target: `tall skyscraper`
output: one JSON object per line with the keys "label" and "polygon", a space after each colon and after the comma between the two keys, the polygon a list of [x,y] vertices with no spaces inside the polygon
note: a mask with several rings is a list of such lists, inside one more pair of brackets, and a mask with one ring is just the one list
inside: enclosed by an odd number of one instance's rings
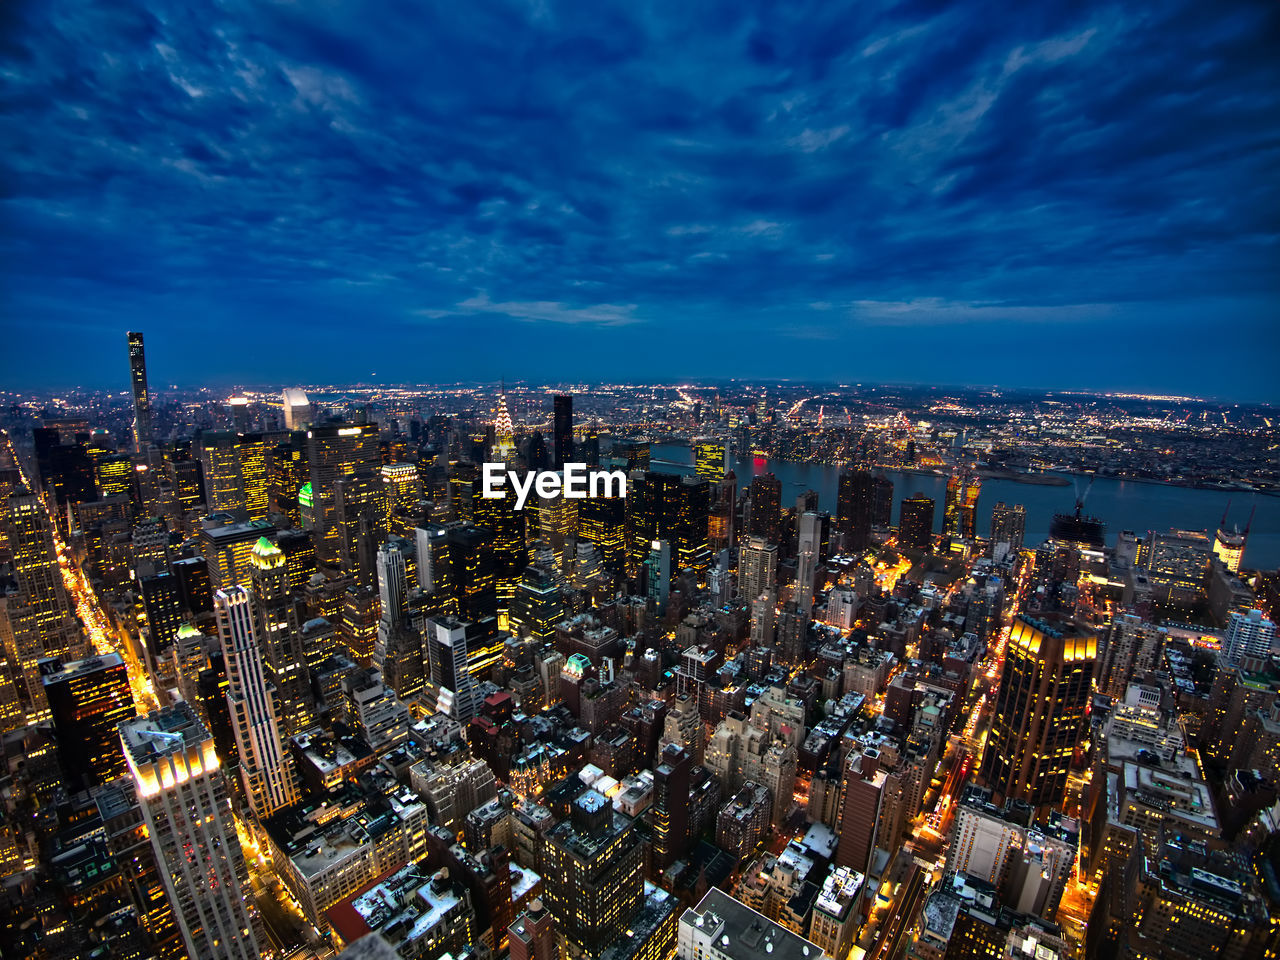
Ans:
{"label": "tall skyscraper", "polygon": [[297,800],[298,796],[291,759],[282,748],[280,707],[276,688],[268,682],[264,666],[252,594],[242,586],[234,586],[215,594],[215,605],[228,682],[227,700],[239,756],[239,768],[245,797],[256,816],[262,819]]}
{"label": "tall skyscraper", "polygon": [[311,405],[305,392],[299,388],[284,388],[282,395],[282,404],[284,415],[285,428],[290,431],[298,431],[306,429],[311,423],[312,415]]}
{"label": "tall skyscraper", "polygon": [[962,539],[971,540],[976,539],[976,527],[977,503],[980,492],[980,479],[976,476],[970,476],[967,480],[963,490],[959,510],[959,532]]}
{"label": "tall skyscraper", "polygon": [[45,692],[50,708],[60,764],[64,771],[64,784],[70,794],[105,783],[125,773],[125,764],[116,728],[119,723],[136,715],[125,664],[118,654],[111,653],[67,664],[55,659],[41,662]]}
{"label": "tall skyscraper", "polygon": [[7,620],[8,630],[0,629],[10,664],[21,673],[21,683],[17,684],[19,699],[30,724],[49,719],[48,706],[38,664],[40,660],[56,656],[68,662],[88,657],[92,648],[81,627],[61,574],[48,512],[39,499],[21,487],[8,497],[0,523],[5,527],[17,589],[6,596],[0,595],[0,616]]}
{"label": "tall skyscraper", "polygon": [[773,597],[776,593],[777,545],[757,536],[750,536],[740,551],[738,582],[739,594],[749,601],[753,601],[764,593]]}
{"label": "tall skyscraper", "polygon": [[119,735],[166,894],[170,902],[189,956],[209,960],[258,960],[262,926],[249,887],[248,873],[235,828],[225,781],[212,738],[187,702],[180,703],[121,723]]}
{"label": "tall skyscraper", "polygon": [[944,506],[943,534],[950,536],[960,536],[960,517],[964,486],[960,470],[956,466],[949,477],[946,486]]}
{"label": "tall skyscraper", "polygon": [[604,567],[615,577],[623,571],[626,558],[626,499],[617,497],[595,497],[579,501],[579,518],[578,535],[580,539],[591,543],[599,547]]}
{"label": "tall skyscraper", "polygon": [[841,472],[838,483],[836,528],[844,535],[847,549],[856,551],[863,550],[869,545],[874,495],[873,476],[866,470],[850,471]]}
{"label": "tall skyscraper", "polygon": [[1255,609],[1245,613],[1235,611],[1231,613],[1221,648],[1221,658],[1224,663],[1256,672],[1264,668],[1270,658],[1275,643],[1276,627],[1274,622],[1264,617],[1260,610]]}
{"label": "tall skyscraper", "polygon": [[316,533],[316,556],[323,562],[337,562],[341,554],[339,522],[335,514],[335,484],[361,471],[377,477],[382,465],[378,429],[374,424],[331,423],[310,428],[307,433],[307,456],[310,472],[310,508]]}
{"label": "tall skyscraper", "polygon": [[[516,495],[504,479],[502,486],[503,497],[485,498],[480,489],[476,489],[473,510],[474,523],[491,534],[494,584],[499,616],[507,614],[509,606],[529,557],[526,542],[525,518],[520,511],[515,510]],[[575,513],[576,501],[561,499],[554,501],[561,514]]]}
{"label": "tall skyscraper", "polygon": [[598,792],[589,788],[570,803],[570,816],[547,832],[543,849],[545,899],[561,934],[575,949],[589,956],[599,956],[606,947],[623,936],[644,899],[642,846],[631,819],[615,811],[610,801]]}
{"label": "tall skyscraper", "polygon": [[993,507],[991,523],[991,539],[993,543],[1008,543],[1012,549],[1019,550],[1023,545],[1025,534],[1026,510],[1023,504],[1008,505],[1001,501]]}
{"label": "tall skyscraper", "polygon": [[264,677],[268,686],[275,689],[283,736],[287,738],[301,732],[315,723],[315,712],[300,629],[301,619],[292,598],[288,566],[283,550],[263,536],[252,549],[250,561],[252,591],[264,662]]}
{"label": "tall skyscraper", "polygon": [[408,701],[422,692],[424,680],[424,660],[422,637],[411,624],[408,614],[408,560],[411,548],[405,539],[394,537],[378,549],[377,571],[381,613],[372,664],[382,675],[384,681],[402,701]]}
{"label": "tall skyscraper", "polygon": [[902,501],[900,510],[898,544],[902,548],[926,552],[932,549],[933,523],[935,504],[933,500],[921,493]]}
{"label": "tall skyscraper", "polygon": [[142,451],[154,441],[151,405],[148,389],[143,333],[130,331],[127,335],[135,414],[134,429],[135,444],[138,450]]}
{"label": "tall skyscraper", "polygon": [[754,478],[750,486],[751,511],[748,533],[763,537],[773,543],[779,542],[781,518],[781,483],[773,473],[767,473]]}
{"label": "tall skyscraper", "polygon": [[573,427],[573,399],[571,395],[555,395],[553,403],[553,428],[554,432],[553,457],[553,466],[558,469],[568,462],[572,462],[574,454]]}
{"label": "tall skyscraper", "polygon": [[1020,615],[1012,626],[998,690],[990,734],[982,760],[980,777],[1000,799],[1018,798],[1038,807],[1057,804],[1063,799],[1073,755],[1085,732],[1097,643],[1094,632],[1068,619],[1050,623]]}
{"label": "tall skyscraper", "polygon": [[713,484],[723,481],[726,471],[726,449],[724,443],[708,438],[704,438],[694,441],[695,467],[696,476],[706,479]]}
{"label": "tall skyscraper", "polygon": [[485,623],[469,623],[453,617],[445,616],[426,619],[427,647],[431,681],[441,692],[439,709],[464,723],[478,714],[481,702],[479,683],[501,657],[503,645],[497,634],[489,631],[492,620]]}

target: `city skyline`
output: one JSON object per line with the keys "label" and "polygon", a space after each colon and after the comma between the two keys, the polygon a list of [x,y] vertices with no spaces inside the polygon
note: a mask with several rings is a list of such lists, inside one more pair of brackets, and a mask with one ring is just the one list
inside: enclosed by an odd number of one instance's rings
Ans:
{"label": "city skyline", "polygon": [[118,343],[126,329],[148,330],[153,383],[576,379],[586,355],[599,379],[775,379],[966,384],[1201,394],[1237,401],[1275,401],[1274,149],[1276,12],[1259,3],[1179,4],[1137,13],[1110,4],[1042,5],[989,17],[973,2],[935,14],[910,4],[776,11],[705,7],[662,15],[607,7],[394,12],[373,23],[345,3],[310,12],[232,4],[198,21],[173,3],[145,2],[132,10],[87,12],[54,3],[11,10],[6,49],[15,64],[0,122],[16,149],[5,156],[2,382],[14,388],[118,387]]}

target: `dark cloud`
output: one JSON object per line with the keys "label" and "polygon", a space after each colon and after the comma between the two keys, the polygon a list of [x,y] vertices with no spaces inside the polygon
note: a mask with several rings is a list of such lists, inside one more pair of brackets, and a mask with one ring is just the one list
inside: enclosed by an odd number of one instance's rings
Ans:
{"label": "dark cloud", "polygon": [[122,384],[122,330],[144,328],[160,379],[276,382],[364,376],[371,368],[390,378],[731,375],[1172,388],[1275,399],[1280,205],[1280,9],[1270,2],[1076,3],[692,3],[672,5],[530,2],[448,4],[224,1],[211,7],[150,0],[91,7],[65,0],[14,0],[0,19],[0,263],[6,384]]}

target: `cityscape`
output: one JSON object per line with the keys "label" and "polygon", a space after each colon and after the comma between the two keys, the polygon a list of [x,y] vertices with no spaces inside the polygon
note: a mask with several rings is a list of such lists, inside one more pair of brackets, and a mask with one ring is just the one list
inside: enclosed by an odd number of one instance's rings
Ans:
{"label": "cityscape", "polygon": [[0,656],[0,960],[1280,960],[1280,13],[1275,0],[789,1],[472,0],[462,3],[338,0],[10,0],[0,8]]}
{"label": "cityscape", "polygon": [[[1264,957],[1280,948],[1280,706],[1277,442],[1272,408],[1178,397],[793,383],[312,385],[238,391],[153,389],[144,332],[128,332],[116,357],[125,391],[3,396],[0,723],[6,762],[0,835],[5,956],[150,958],[606,958],[610,960],[1180,957]],[[620,481],[568,497],[558,482],[588,469]]]}

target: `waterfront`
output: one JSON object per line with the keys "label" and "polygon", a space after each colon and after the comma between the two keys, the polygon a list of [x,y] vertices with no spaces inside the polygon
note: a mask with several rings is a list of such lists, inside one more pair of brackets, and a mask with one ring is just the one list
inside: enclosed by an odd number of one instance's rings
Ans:
{"label": "waterfront", "polygon": [[[1164,484],[1129,481],[1099,477],[1088,491],[1084,511],[1105,521],[1108,545],[1114,544],[1116,534],[1124,528],[1140,532],[1176,528],[1214,532],[1230,500],[1230,522],[1244,526],[1252,509],[1257,507],[1243,564],[1248,568],[1269,570],[1280,567],[1280,498],[1253,493],[1209,490]],[[983,480],[978,506],[978,532],[984,536],[989,533],[992,508],[999,501],[1024,504],[1027,511],[1026,543],[1035,544],[1046,538],[1053,513],[1073,511],[1076,491],[1083,492],[1088,482],[1086,478],[1071,478],[1076,482],[1066,486],[1037,485],[1002,479]],[[821,509],[835,513],[839,468],[829,465],[756,458],[730,460],[741,488],[750,482],[753,476],[772,471],[783,484],[783,506],[793,505],[796,498],[807,489],[818,490]],[[894,483],[893,520],[896,524],[901,500],[918,492],[935,499],[935,530],[940,530],[946,477],[886,470],[881,472]],[[692,451],[685,445],[655,444],[652,449],[652,469],[686,473],[692,470]]]}

